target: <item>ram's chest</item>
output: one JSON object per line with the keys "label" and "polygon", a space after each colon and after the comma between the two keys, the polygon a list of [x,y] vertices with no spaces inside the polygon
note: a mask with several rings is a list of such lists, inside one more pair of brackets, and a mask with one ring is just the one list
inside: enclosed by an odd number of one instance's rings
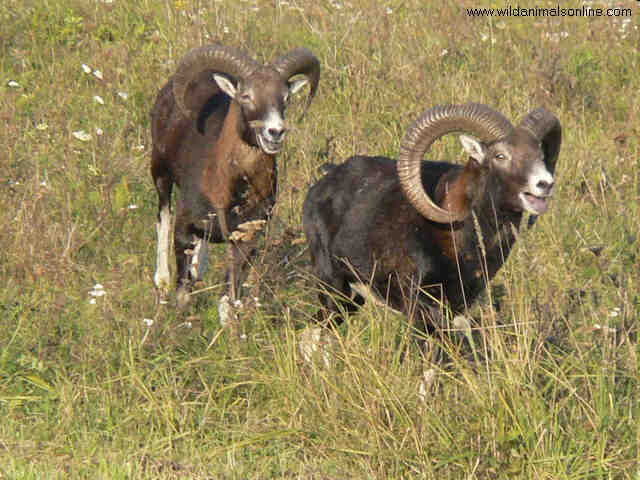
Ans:
{"label": "ram's chest", "polygon": [[255,209],[271,208],[275,199],[277,176],[275,158],[251,148],[250,154],[244,155],[231,163],[231,201],[228,206],[232,213],[240,217],[260,215]]}
{"label": "ram's chest", "polygon": [[229,208],[232,222],[242,223],[244,221],[259,219],[264,219],[270,216],[272,208],[275,202],[275,189],[270,188],[266,185],[261,186],[254,183],[255,177],[244,176],[236,182],[233,196]]}
{"label": "ram's chest", "polygon": [[460,266],[460,270],[467,295],[474,297],[476,293],[482,290],[486,287],[487,282],[491,280],[505,263],[516,240],[517,226],[510,222],[506,222],[496,230],[484,229],[480,230],[477,224],[473,229],[469,228],[462,236],[461,243],[462,247],[458,256],[458,262]]}
{"label": "ram's chest", "polygon": [[205,171],[200,188],[213,207],[221,209],[228,209],[237,215],[254,210],[265,202],[269,203],[275,194],[277,175],[275,158],[245,144],[217,157],[213,165]]}

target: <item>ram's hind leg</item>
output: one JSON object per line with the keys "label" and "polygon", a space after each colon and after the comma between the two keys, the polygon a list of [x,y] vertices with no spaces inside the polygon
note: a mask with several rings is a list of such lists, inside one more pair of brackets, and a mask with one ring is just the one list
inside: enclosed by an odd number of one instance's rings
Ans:
{"label": "ram's hind leg", "polygon": [[208,238],[194,233],[189,217],[184,210],[182,201],[179,197],[176,206],[176,217],[174,237],[174,241],[177,269],[177,288],[176,295],[177,305],[179,309],[183,309],[188,305],[193,287],[196,282],[204,277],[208,266]]}

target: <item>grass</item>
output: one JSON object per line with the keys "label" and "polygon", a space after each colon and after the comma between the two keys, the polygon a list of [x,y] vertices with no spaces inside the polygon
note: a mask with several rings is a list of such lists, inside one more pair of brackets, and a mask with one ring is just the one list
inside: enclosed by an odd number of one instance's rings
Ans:
{"label": "grass", "polygon": [[[637,479],[640,474],[638,376],[640,184],[640,38],[637,1],[619,2],[631,10],[631,17],[471,18],[464,7],[503,6],[465,2],[293,0],[57,1],[8,0],[0,5],[0,224],[0,416],[0,478],[49,479],[65,478],[162,479],[185,478],[434,478]],[[447,362],[434,364],[435,378],[423,401],[418,392],[424,369],[404,318],[369,305],[338,332],[332,363],[302,361],[298,349],[299,333],[317,307],[300,222],[302,200],[323,162],[338,162],[355,153],[397,155],[403,131],[420,112],[438,103],[487,102],[515,121],[538,104],[547,106],[561,118],[565,134],[558,167],[558,186],[552,209],[522,238],[483,301],[473,308],[475,359],[451,347]],[[322,61],[321,89],[305,120],[297,125],[282,155],[279,204],[256,269],[260,282],[254,293],[262,305],[243,314],[244,340],[230,337],[216,321],[223,249],[212,248],[213,267],[193,311],[184,316],[158,303],[153,286],[156,198],[148,170],[150,151],[149,112],[156,94],[183,53],[193,46],[215,41],[242,47],[263,61],[300,44],[312,49]],[[451,141],[434,157],[460,156]],[[92,297],[99,282],[106,294]]]}

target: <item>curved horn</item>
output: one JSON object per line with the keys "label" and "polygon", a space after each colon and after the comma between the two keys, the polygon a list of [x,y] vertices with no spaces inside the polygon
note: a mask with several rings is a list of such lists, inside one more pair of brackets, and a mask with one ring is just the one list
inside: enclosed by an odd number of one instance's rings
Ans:
{"label": "curved horn", "polygon": [[173,77],[173,91],[175,100],[179,108],[188,118],[192,113],[185,105],[185,94],[190,83],[195,76],[205,70],[212,70],[229,75],[238,80],[244,78],[260,67],[260,64],[247,55],[244,51],[230,47],[219,45],[205,45],[191,50],[183,57]]}
{"label": "curved horn", "polygon": [[453,132],[465,132],[476,136],[480,141],[488,143],[507,136],[513,129],[512,124],[503,115],[487,106],[480,104],[470,103],[462,105],[447,105],[434,107],[421,115],[409,128],[402,142],[401,151],[397,164],[397,169],[400,183],[410,203],[427,219],[440,223],[456,222],[464,219],[466,215],[449,211],[437,206],[424,190],[421,179],[421,165],[425,154],[434,142],[446,134]]}
{"label": "curved horn", "polygon": [[301,119],[306,112],[312,100],[316,93],[319,82],[320,70],[320,63],[316,56],[309,50],[300,46],[279,57],[273,62],[273,66],[281,75],[286,81],[296,75],[301,74],[306,76],[310,85],[310,89],[306,104]]}
{"label": "curved horn", "polygon": [[545,163],[549,171],[553,174],[554,172],[562,141],[562,129],[558,118],[550,111],[542,107],[532,111],[525,116],[520,123],[518,127],[528,130],[538,140],[542,143],[542,149],[544,153]]}

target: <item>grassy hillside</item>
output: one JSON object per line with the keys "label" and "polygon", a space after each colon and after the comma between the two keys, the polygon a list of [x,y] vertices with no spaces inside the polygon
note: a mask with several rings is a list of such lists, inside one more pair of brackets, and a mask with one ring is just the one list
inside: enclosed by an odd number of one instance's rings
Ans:
{"label": "grassy hillside", "polygon": [[[507,6],[487,3],[409,0],[270,0],[4,0],[0,5],[0,407],[0,478],[253,479],[438,478],[639,479],[639,355],[640,279],[640,4],[634,0],[584,2],[596,8],[624,7],[632,15],[596,17],[471,17],[464,8]],[[300,333],[317,306],[299,217],[307,187],[318,178],[318,166],[356,153],[397,155],[403,131],[423,110],[436,104],[469,101],[488,103],[515,121],[539,104],[556,112],[564,127],[564,140],[557,169],[558,183],[551,210],[522,238],[486,296],[472,311],[475,346],[449,352],[448,360],[431,366],[436,376],[425,395],[418,394],[425,366],[414,348],[406,319],[371,305],[339,331],[331,363],[302,361],[298,348]],[[319,93],[304,120],[296,125],[280,158],[279,201],[254,274],[256,305],[243,313],[243,339],[220,329],[217,317],[224,249],[212,247],[213,266],[192,310],[183,315],[157,301],[154,285],[156,195],[150,179],[150,112],[155,96],[187,49],[212,41],[242,47],[262,61],[302,44],[314,51],[323,64]],[[453,139],[434,152],[434,158],[462,158]]]}

